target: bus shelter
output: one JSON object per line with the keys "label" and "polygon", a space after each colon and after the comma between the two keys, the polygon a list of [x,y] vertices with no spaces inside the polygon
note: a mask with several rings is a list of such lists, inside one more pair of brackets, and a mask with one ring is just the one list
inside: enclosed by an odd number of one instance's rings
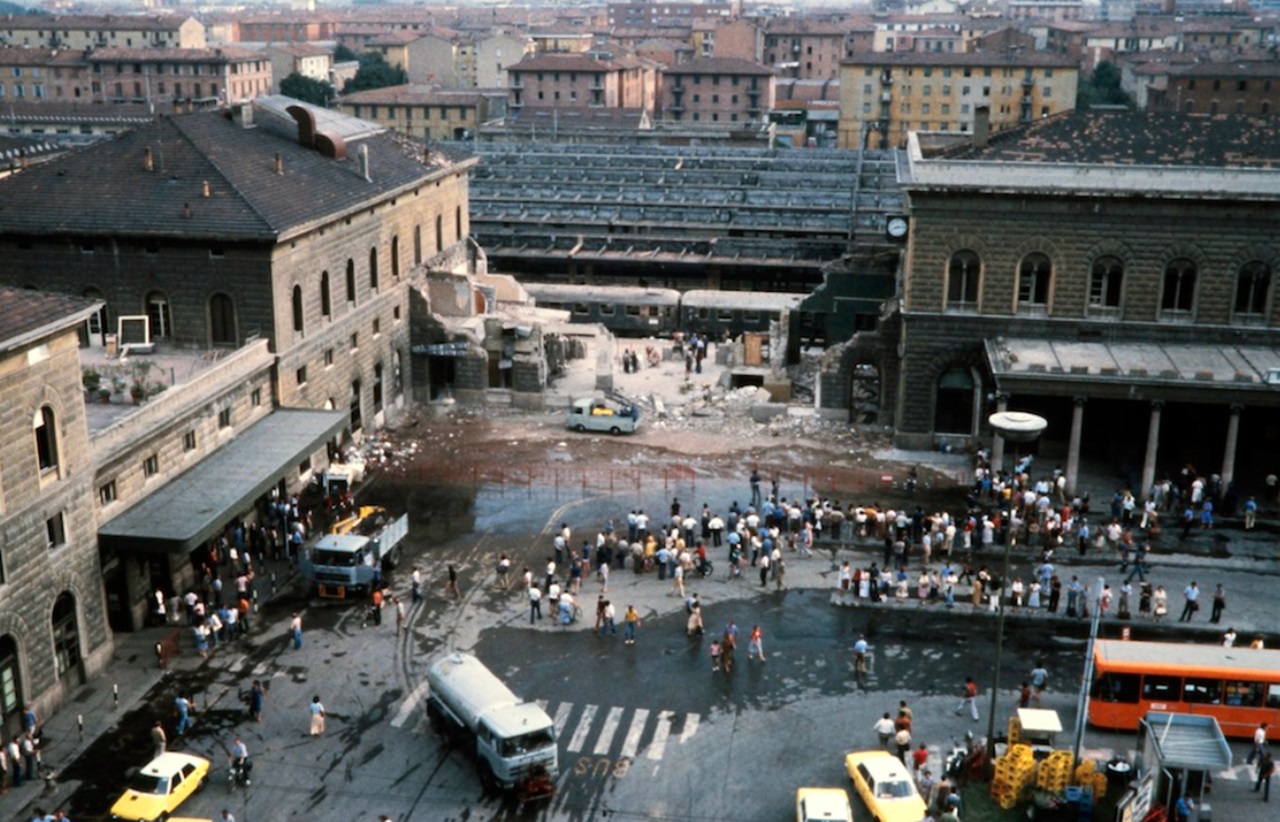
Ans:
{"label": "bus shelter", "polygon": [[[1120,822],[1143,822],[1147,820],[1174,818],[1171,809],[1184,792],[1195,800],[1198,809],[1193,822],[1211,822],[1213,810],[1205,797],[1212,780],[1211,773],[1232,767],[1232,752],[1216,720],[1213,716],[1158,712],[1148,712],[1140,723],[1135,770],[1137,777],[1130,790],[1122,799],[1118,808]],[[1161,806],[1170,810],[1163,816],[1151,812]]]}

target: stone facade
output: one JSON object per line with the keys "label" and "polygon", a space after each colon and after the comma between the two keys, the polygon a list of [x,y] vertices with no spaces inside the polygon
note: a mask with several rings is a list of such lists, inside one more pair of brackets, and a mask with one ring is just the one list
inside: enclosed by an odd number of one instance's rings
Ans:
{"label": "stone facade", "polygon": [[[0,727],[6,738],[17,730],[24,701],[35,704],[40,711],[51,711],[73,689],[102,668],[113,646],[107,624],[98,560],[95,511],[92,504],[92,473],[76,331],[84,311],[56,330],[0,354],[0,394],[7,398],[0,413],[0,578],[0,714]],[[41,468],[36,418],[53,437],[51,466]]]}
{"label": "stone facade", "polygon": [[[1151,363],[1159,361],[1162,346],[1186,346],[1211,365],[1222,351],[1275,349],[1280,343],[1280,312],[1275,287],[1280,255],[1273,228],[1280,216],[1273,171],[1188,168],[1109,167],[1105,180],[1087,163],[1017,167],[1017,162],[923,160],[913,142],[904,179],[911,223],[897,331],[879,330],[884,400],[901,446],[921,448],[972,443],[991,434],[985,420],[1006,398],[990,363],[991,346],[1007,339],[1124,346],[1136,357],[1149,345]],[[1151,402],[1166,405],[1161,463],[1235,464],[1234,444],[1222,451],[1228,405],[1240,416],[1241,439],[1269,449],[1277,440],[1265,421],[1276,401],[1247,373],[1224,373],[1133,370],[1143,385],[1134,385],[1116,368],[1076,365],[1076,370],[1037,383],[1011,403],[1051,418],[1044,439],[1051,451],[1064,447],[1071,422],[1071,396],[1090,403],[1082,437],[1100,457],[1140,464]],[[841,363],[878,362],[869,340],[861,340]],[[1260,466],[1242,448],[1238,462],[1256,472]],[[832,368],[829,388],[840,389],[839,368]],[[1213,420],[1206,439],[1194,420]],[[1151,448],[1143,472],[1150,474],[1157,453]]]}

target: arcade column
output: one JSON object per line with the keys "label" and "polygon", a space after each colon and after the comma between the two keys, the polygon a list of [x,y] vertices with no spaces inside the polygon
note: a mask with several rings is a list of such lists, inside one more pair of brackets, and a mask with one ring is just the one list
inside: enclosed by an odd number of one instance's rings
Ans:
{"label": "arcade column", "polygon": [[1145,454],[1142,472],[1142,484],[1140,489],[1139,498],[1143,500],[1149,498],[1154,480],[1158,449],[1161,413],[1164,402],[1160,400],[1151,401],[1150,420]]}

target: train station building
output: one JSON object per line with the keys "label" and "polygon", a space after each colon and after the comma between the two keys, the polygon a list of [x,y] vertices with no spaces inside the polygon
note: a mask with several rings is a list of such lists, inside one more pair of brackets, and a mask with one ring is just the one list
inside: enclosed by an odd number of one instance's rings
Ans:
{"label": "train station building", "polygon": [[1082,457],[1108,460],[1136,493],[1189,464],[1247,492],[1261,489],[1264,476],[1277,472],[1280,434],[1273,421],[1280,402],[1280,315],[1275,287],[1280,250],[1274,227],[1280,222],[1280,143],[1268,122],[1241,116],[1206,119],[1109,113],[1069,115],[1041,122],[994,142],[929,157],[914,134],[898,172],[911,220],[899,304],[877,331],[862,333],[827,363],[819,405],[840,412],[870,395],[878,399],[873,418],[892,427],[902,448],[962,447],[991,441],[987,416],[1000,409],[1032,411],[1049,419],[1039,452],[1062,465],[1072,486]]}

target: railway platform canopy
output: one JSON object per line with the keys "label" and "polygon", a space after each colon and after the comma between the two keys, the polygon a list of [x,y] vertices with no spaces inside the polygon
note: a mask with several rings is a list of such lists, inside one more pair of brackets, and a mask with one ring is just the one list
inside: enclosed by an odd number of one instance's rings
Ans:
{"label": "railway platform canopy", "polygon": [[774,150],[721,147],[482,143],[474,147],[480,157],[471,180],[472,232],[492,260],[519,273],[535,262],[589,263],[595,272],[608,276],[611,265],[620,266],[617,275],[626,278],[630,264],[648,262],[692,272],[711,264],[731,268],[808,267],[813,284],[821,280],[817,269],[860,243],[890,245],[883,235],[886,220],[907,208],[897,180],[897,151]]}

